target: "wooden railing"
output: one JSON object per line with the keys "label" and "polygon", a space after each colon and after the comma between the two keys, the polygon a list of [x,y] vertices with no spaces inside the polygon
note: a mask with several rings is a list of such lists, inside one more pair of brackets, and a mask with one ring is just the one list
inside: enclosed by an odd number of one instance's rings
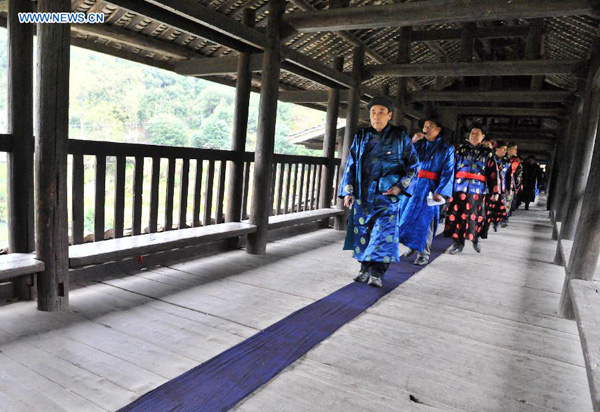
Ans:
{"label": "wooden railing", "polygon": [[[243,162],[244,168],[242,207],[242,219],[248,218],[252,189],[254,152],[241,154],[231,151],[77,140],[69,140],[69,151],[72,167],[70,183],[71,197],[70,208],[72,244],[79,244],[87,241],[141,234],[187,227],[195,227],[223,222],[226,202],[227,173],[234,162]],[[318,209],[322,171],[330,162],[335,171],[334,186],[339,172],[340,160],[317,157],[286,155],[275,155],[271,183],[272,215]],[[95,187],[93,240],[84,236],[84,163],[88,155],[94,159]],[[114,219],[114,227],[108,227],[106,218],[107,166],[115,170],[114,187],[108,189],[114,191],[114,204],[111,208]],[[127,163],[133,166],[131,199],[126,199],[126,181]],[[166,189],[161,191],[161,165],[166,163]],[[149,186],[149,209],[145,211],[143,199],[145,186]],[[131,203],[131,227],[126,227],[126,203]],[[159,224],[159,212],[164,211],[162,228]],[[175,209],[178,213],[175,222],[173,218]],[[159,202],[162,193],[164,202]]]}

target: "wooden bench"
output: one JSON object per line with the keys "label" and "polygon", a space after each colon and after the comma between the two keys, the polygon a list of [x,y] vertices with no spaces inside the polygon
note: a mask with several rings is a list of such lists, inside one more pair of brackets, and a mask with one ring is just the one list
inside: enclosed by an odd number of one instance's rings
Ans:
{"label": "wooden bench", "polygon": [[577,323],[583,350],[593,407],[595,412],[600,412],[600,295],[595,282],[576,279],[572,279],[569,284],[570,294],[572,299],[575,316]]}
{"label": "wooden bench", "polygon": [[9,253],[11,254],[0,255],[0,281],[4,281],[10,279],[20,276],[29,275],[43,271],[45,267],[44,262],[37,260],[33,254],[25,253]]}
{"label": "wooden bench", "polygon": [[69,267],[74,268],[97,264],[160,252],[166,250],[212,242],[245,235],[256,232],[256,226],[238,222],[236,223],[228,223],[156,233],[132,236],[72,246],[69,247]]}
{"label": "wooden bench", "polygon": [[269,217],[268,229],[272,230],[310,222],[322,220],[344,214],[344,210],[335,208],[322,208],[324,209],[319,209],[294,213],[279,215]]}

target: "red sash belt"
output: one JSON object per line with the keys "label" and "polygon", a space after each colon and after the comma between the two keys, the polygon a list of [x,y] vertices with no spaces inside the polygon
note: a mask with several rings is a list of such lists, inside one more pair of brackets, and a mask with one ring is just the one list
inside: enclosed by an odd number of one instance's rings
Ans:
{"label": "red sash belt", "polygon": [[472,173],[466,172],[457,172],[456,174],[456,178],[474,179],[477,180],[484,182],[486,181],[486,176],[479,174]]}
{"label": "red sash belt", "polygon": [[418,175],[419,178],[424,178],[432,180],[438,180],[440,176],[439,173],[423,170],[419,170]]}

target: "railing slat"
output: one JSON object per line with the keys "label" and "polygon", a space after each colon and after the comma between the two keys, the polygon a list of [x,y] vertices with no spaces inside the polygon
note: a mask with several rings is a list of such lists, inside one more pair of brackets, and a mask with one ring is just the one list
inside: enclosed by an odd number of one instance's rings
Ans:
{"label": "railing slat", "polygon": [[283,213],[286,214],[289,212],[289,201],[291,185],[292,168],[293,164],[288,164],[286,165],[287,171],[287,178],[285,188],[286,186],[285,195]]}
{"label": "railing slat", "polygon": [[312,165],[308,164],[307,163],[306,168],[305,193],[304,198],[303,209],[304,211],[308,211],[309,209],[310,193],[310,183],[311,177]]}
{"label": "railing slat", "polygon": [[133,199],[132,234],[137,235],[141,234],[142,209],[143,205],[142,201],[143,189],[144,156],[136,156],[135,159],[134,176]]}
{"label": "railing slat", "polygon": [[166,199],[165,214],[165,231],[173,230],[173,207],[174,201],[175,179],[175,174],[176,158],[169,158],[168,161],[167,191]]}
{"label": "railing slat", "polygon": [[303,196],[304,178],[306,165],[304,164],[298,164],[300,178],[300,182],[298,186],[298,202],[296,212],[300,212],[302,209],[303,200]]}
{"label": "railing slat", "polygon": [[201,226],[200,218],[201,196],[202,183],[203,167],[203,159],[196,159],[196,172],[194,194],[193,221],[193,226],[197,227]]}
{"label": "railing slat", "polygon": [[247,219],[249,215],[248,210],[249,183],[250,181],[250,172],[251,162],[246,162],[244,172],[244,185],[243,189],[242,208],[242,220]]}
{"label": "railing slat", "polygon": [[209,163],[208,176],[207,174],[206,195],[204,213],[204,227],[212,224],[211,220],[212,208],[213,194],[214,184],[215,162],[214,160],[210,160]]}
{"label": "railing slat", "polygon": [[227,163],[226,161],[220,161],[220,173],[218,185],[217,211],[216,218],[216,223],[224,223],[223,212],[224,208],[225,188],[226,177]]}
{"label": "railing slat", "polygon": [[84,240],[84,155],[73,155],[72,180],[72,232],[73,244],[82,244]]}
{"label": "railing slat", "polygon": [[324,166],[320,165],[316,165],[317,170],[316,177],[315,176],[316,190],[314,191],[315,195],[315,201],[313,205],[313,209],[315,209],[315,210],[319,208],[319,197],[321,189],[321,179],[323,171]]}
{"label": "railing slat", "polygon": [[283,197],[283,186],[285,175],[285,164],[283,163],[279,163],[279,177],[277,195],[277,202],[275,210],[278,215],[283,213],[282,211],[281,204]]}
{"label": "railing slat", "polygon": [[270,177],[271,175],[270,194],[270,201],[269,206],[270,204],[269,216],[275,215],[274,214],[275,193],[276,187],[276,179],[277,163],[274,161],[271,166],[271,170]]}
{"label": "railing slat", "polygon": [[118,156],[116,160],[116,169],[115,192],[114,215],[114,238],[123,238],[125,206],[125,185],[126,163],[126,158],[123,156]]}
{"label": "railing slat", "polygon": [[149,226],[149,233],[157,233],[158,221],[159,197],[160,171],[160,167],[161,159],[158,157],[153,157],[152,160],[151,192],[150,197],[150,203]]}
{"label": "railing slat", "polygon": [[104,240],[105,222],[105,192],[106,170],[106,157],[102,155],[98,155],[96,158],[96,168],[95,191],[95,204],[94,235],[94,240],[97,241]]}
{"label": "railing slat", "polygon": [[189,159],[183,159],[183,160],[180,178],[180,196],[179,225],[179,229],[187,227],[187,203],[188,197],[189,175]]}

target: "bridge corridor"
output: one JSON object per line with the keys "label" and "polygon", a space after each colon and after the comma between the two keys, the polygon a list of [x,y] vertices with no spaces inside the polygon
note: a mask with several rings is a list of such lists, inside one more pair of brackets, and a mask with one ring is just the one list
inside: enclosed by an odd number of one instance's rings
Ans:
{"label": "bridge corridor", "polygon": [[[490,235],[480,255],[467,246],[461,255],[444,254],[315,347],[237,405],[237,411],[361,410],[365,411],[458,410],[588,411],[592,409],[581,346],[575,322],[556,316],[565,269],[553,264],[556,242],[551,239],[552,228],[545,209],[538,206],[529,211],[517,211],[508,227]],[[328,229],[270,242],[267,256],[251,256],[241,250],[84,284],[72,293],[70,309],[64,312],[36,312],[34,302],[18,302],[0,308],[0,404],[10,411],[53,410],[89,411],[118,410],[146,393],[223,352],[296,311],[349,284],[356,265],[347,252],[342,251],[343,233]]]}

